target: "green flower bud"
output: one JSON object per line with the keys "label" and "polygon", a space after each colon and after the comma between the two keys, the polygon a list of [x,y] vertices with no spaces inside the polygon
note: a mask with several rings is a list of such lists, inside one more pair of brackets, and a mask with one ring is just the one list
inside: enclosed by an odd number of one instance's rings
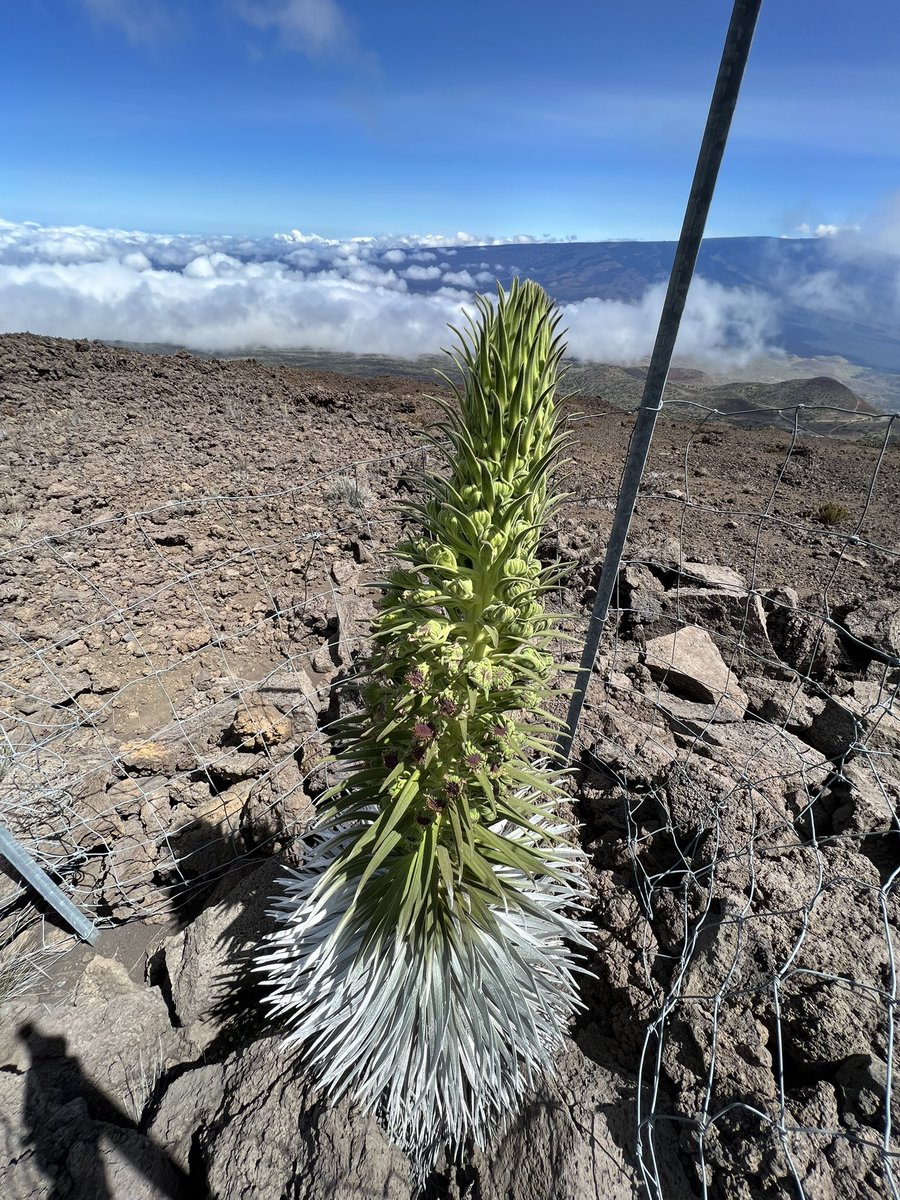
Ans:
{"label": "green flower bud", "polygon": [[543,608],[538,602],[532,599],[522,599],[516,606],[517,611],[521,619],[526,620],[532,620],[543,614]]}
{"label": "green flower bud", "polygon": [[502,666],[494,668],[494,687],[498,690],[505,690],[512,686],[514,679],[512,672],[506,666]]}
{"label": "green flower bud", "polygon": [[491,513],[484,509],[477,509],[470,515],[470,519],[479,536],[485,537],[492,526],[492,517]]}
{"label": "green flower bud", "polygon": [[511,602],[531,595],[533,589],[533,585],[522,580],[515,579],[505,584],[504,591]]}
{"label": "green flower bud", "polygon": [[443,664],[450,674],[455,673],[460,667],[465,655],[465,651],[462,645],[457,642],[449,642],[441,648],[440,656]]}
{"label": "green flower bud", "polygon": [[500,625],[506,625],[518,619],[518,614],[515,608],[505,604],[496,604],[489,607],[484,614],[484,618],[492,623]]}
{"label": "green flower bud", "polygon": [[490,688],[493,680],[493,670],[492,665],[489,660],[483,660],[471,665],[468,672],[469,677],[474,686],[484,689],[486,691]]}
{"label": "green flower bud", "polygon": [[523,646],[518,653],[519,661],[535,673],[541,675],[546,674],[552,667],[552,657],[530,646]]}
{"label": "green flower bud", "polygon": [[431,543],[424,554],[428,561],[433,565],[449,568],[456,568],[457,564],[456,555],[448,548],[438,543]]}
{"label": "green flower bud", "polygon": [[471,580],[466,578],[456,578],[448,581],[446,587],[447,594],[458,599],[467,599],[473,596],[474,590]]}

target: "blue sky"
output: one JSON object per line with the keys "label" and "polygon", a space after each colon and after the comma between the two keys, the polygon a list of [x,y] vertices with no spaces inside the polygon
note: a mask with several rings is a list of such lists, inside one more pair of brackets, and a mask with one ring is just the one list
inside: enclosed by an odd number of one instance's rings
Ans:
{"label": "blue sky", "polygon": [[[295,229],[331,237],[384,233],[522,233],[580,238],[674,238],[678,230],[731,4],[728,0],[571,0],[555,5],[524,0],[458,0],[451,6],[418,0],[81,0],[6,2],[0,44],[0,219],[166,232],[266,235]],[[879,0],[768,0],[763,9],[708,234],[789,234],[801,226],[864,224],[900,187],[900,6]]]}

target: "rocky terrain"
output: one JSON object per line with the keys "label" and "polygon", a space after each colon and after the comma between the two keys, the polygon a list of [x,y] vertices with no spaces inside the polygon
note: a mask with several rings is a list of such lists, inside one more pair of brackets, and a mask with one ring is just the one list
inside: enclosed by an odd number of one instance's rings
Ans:
{"label": "rocky terrain", "polygon": [[[330,780],[328,727],[352,696],[381,563],[401,531],[394,505],[415,490],[415,470],[437,459],[416,434],[435,419],[434,386],[413,378],[354,378],[251,361],[219,361],[23,335],[0,336],[0,701],[4,742],[0,819],[102,928],[97,947],[75,946],[8,873],[0,878],[0,1194],[14,1198],[410,1198],[409,1168],[370,1116],[326,1105],[279,1047],[279,1031],[267,1023],[247,956],[268,927],[267,902]],[[852,438],[824,437],[803,408],[785,428],[742,428],[703,411],[675,408],[659,427],[573,758],[572,798],[594,869],[596,938],[583,991],[585,1007],[551,1080],[493,1145],[439,1171],[428,1185],[433,1200],[664,1198],[867,1200],[896,1194],[898,1094],[894,1065],[900,802],[900,458],[889,419],[859,411]],[[632,421],[600,391],[568,402],[574,440],[562,483],[568,494],[541,548],[570,569],[556,602],[573,637],[584,633]]]}

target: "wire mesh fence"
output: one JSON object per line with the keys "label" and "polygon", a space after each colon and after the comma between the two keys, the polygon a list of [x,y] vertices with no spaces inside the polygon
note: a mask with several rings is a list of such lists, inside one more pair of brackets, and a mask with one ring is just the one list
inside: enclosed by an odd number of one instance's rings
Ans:
{"label": "wire mesh fence", "polygon": [[[2,645],[3,769],[0,784],[0,821],[75,903],[102,924],[126,920],[167,921],[192,895],[252,856],[287,848],[312,815],[311,798],[330,783],[325,738],[339,704],[332,694],[336,679],[346,683],[372,607],[364,588],[376,558],[368,546],[379,520],[368,514],[368,471],[423,464],[422,450],[350,463],[347,468],[277,493],[177,501],[17,543],[6,550]],[[5,958],[23,967],[22,885],[6,878],[1,903],[18,914],[18,926],[5,929]],[[336,513],[334,527],[308,527],[312,515],[303,504],[315,493]]]}
{"label": "wire mesh fence", "polygon": [[[664,1197],[665,1148],[677,1142],[701,1197],[897,1195],[895,1032],[900,733],[896,502],[899,460],[891,440],[897,418],[793,407],[764,417],[787,434],[737,435],[733,423],[761,414],[681,405],[642,484],[637,510],[667,511],[675,536],[656,541],[645,525],[629,542],[581,733],[587,827],[602,880],[598,925],[629,949],[627,962],[600,968],[639,1062],[636,1098],[636,1157],[647,1195]],[[708,449],[730,439],[739,450],[773,456],[766,472],[735,457],[731,503],[709,496]],[[837,501],[825,446],[851,459],[857,487]],[[837,447],[821,435],[821,420],[855,422],[855,438]],[[631,873],[633,902],[625,914],[612,903]]]}
{"label": "wire mesh fence", "polygon": [[[717,410],[680,401],[663,411],[573,754],[580,773],[573,795],[596,870],[597,978],[585,985],[590,1017],[613,1028],[622,1070],[636,1072],[634,1161],[647,1196],[669,1198],[667,1158],[677,1158],[698,1197],[824,1196],[836,1177],[869,1181],[834,1195],[897,1195],[895,1044],[900,688],[896,505],[900,492],[894,418],[845,409]],[[371,500],[370,477],[377,473],[402,489],[423,450],[403,448],[281,490],[178,500],[27,539],[19,529],[3,554],[2,692],[4,752],[0,818],[73,900],[101,923],[164,921],[201,900],[208,885],[266,853],[292,857],[332,776],[328,730],[349,703],[385,551],[399,539],[400,517]],[[612,521],[620,443],[632,422],[622,411],[590,406],[577,431],[567,499],[541,549],[570,567],[558,600],[567,634],[583,637],[600,554]],[[66,949],[11,877],[0,896],[6,993],[21,989],[43,954]]]}

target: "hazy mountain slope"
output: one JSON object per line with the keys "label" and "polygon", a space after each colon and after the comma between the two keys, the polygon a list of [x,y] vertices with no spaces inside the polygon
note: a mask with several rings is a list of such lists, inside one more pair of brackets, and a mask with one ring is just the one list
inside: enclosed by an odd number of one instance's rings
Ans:
{"label": "hazy mountain slope", "polygon": [[[701,245],[696,274],[722,286],[761,291],[773,301],[776,328],[775,341],[789,353],[804,357],[832,354],[880,371],[900,372],[900,257],[826,239],[795,239],[764,237],[710,238]],[[523,244],[443,250],[454,271],[489,272],[506,286],[516,273],[535,279],[561,304],[593,297],[629,301],[639,300],[648,287],[667,281],[675,253],[675,242],[605,242],[601,243]],[[410,290],[431,291],[427,282],[409,281]]]}

